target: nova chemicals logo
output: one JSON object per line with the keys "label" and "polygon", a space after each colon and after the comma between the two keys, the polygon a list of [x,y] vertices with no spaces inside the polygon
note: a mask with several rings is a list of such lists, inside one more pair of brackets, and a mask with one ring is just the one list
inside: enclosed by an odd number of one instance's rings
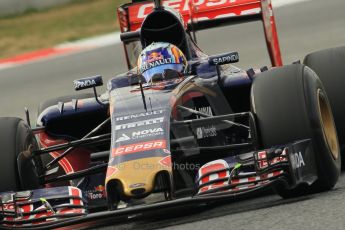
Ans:
{"label": "nova chemicals logo", "polygon": [[117,143],[125,141],[132,139],[125,134],[123,134],[118,138],[116,139],[115,143]]}

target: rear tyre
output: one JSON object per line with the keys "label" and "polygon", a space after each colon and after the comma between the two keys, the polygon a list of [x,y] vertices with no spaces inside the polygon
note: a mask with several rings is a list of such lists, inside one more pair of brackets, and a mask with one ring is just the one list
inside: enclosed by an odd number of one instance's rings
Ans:
{"label": "rear tyre", "polygon": [[[39,187],[38,176],[36,170],[36,166],[38,166],[38,159],[30,159],[30,151],[37,150],[38,146],[33,133],[28,125],[22,120],[19,118],[5,117],[0,119],[0,144],[1,148],[0,159],[1,164],[0,171],[0,192],[9,191],[16,191],[21,190],[34,189]],[[26,154],[19,154],[24,151],[27,151]]]}
{"label": "rear tyre", "polygon": [[309,68],[303,65],[296,64],[279,68],[264,72],[258,75],[254,81],[252,88],[251,100],[252,110],[256,116],[260,139],[263,148],[269,148],[273,146],[285,144],[304,139],[311,139],[315,155],[318,174],[318,180],[311,186],[300,186],[289,191],[285,187],[277,188],[277,192],[283,197],[288,197],[328,190],[334,187],[338,179],[340,172],[340,165],[341,159],[337,135],[329,103],[324,89],[317,75]]}
{"label": "rear tyre", "polygon": [[345,92],[344,88],[345,82],[345,46],[341,47],[333,48],[315,52],[310,54],[306,56],[304,60],[304,64],[314,70],[319,77],[324,87],[330,102],[333,113],[339,140],[342,156],[342,164],[344,170],[345,164],[345,118],[345,108],[344,104]]}

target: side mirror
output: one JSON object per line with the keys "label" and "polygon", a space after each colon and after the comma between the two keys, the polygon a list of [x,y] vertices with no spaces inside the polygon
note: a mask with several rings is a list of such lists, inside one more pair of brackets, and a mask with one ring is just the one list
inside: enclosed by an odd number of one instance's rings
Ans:
{"label": "side mirror", "polygon": [[102,76],[98,75],[90,77],[75,80],[73,81],[75,90],[77,91],[86,89],[91,88],[98,87],[96,86],[101,86],[103,85],[103,81]]}
{"label": "side mirror", "polygon": [[208,57],[208,63],[211,65],[222,65],[226,64],[235,63],[239,62],[239,56],[238,52],[229,52],[231,53],[226,53],[217,55],[213,55]]}
{"label": "side mirror", "polygon": [[98,75],[95,76],[86,78],[78,79],[73,81],[75,90],[77,91],[86,89],[91,88],[93,88],[95,99],[101,106],[105,106],[107,104],[105,104],[98,99],[98,97],[96,89],[97,86],[101,86],[103,85],[103,81],[102,76]]}

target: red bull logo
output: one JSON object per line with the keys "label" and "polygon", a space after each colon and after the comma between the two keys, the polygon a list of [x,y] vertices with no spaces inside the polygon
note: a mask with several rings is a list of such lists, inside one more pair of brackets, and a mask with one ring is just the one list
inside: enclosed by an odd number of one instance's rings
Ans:
{"label": "red bull logo", "polygon": [[105,186],[101,185],[95,186],[93,190],[88,192],[88,195],[89,199],[93,200],[104,199],[106,195],[105,190]]}
{"label": "red bull logo", "polygon": [[100,192],[104,192],[105,191],[105,187],[102,185],[97,186],[95,187],[95,191]]}
{"label": "red bull logo", "polygon": [[150,63],[155,61],[164,59],[164,56],[160,53],[162,52],[151,52],[147,57],[147,62]]}

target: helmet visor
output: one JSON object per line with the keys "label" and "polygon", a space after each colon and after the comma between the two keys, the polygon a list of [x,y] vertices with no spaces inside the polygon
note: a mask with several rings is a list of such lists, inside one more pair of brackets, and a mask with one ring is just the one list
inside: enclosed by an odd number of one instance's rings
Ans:
{"label": "helmet visor", "polygon": [[142,73],[147,83],[152,82],[162,81],[176,79],[174,78],[178,78],[181,76],[184,69],[184,68],[183,64],[166,64],[164,65],[156,66],[156,67],[149,69]]}

